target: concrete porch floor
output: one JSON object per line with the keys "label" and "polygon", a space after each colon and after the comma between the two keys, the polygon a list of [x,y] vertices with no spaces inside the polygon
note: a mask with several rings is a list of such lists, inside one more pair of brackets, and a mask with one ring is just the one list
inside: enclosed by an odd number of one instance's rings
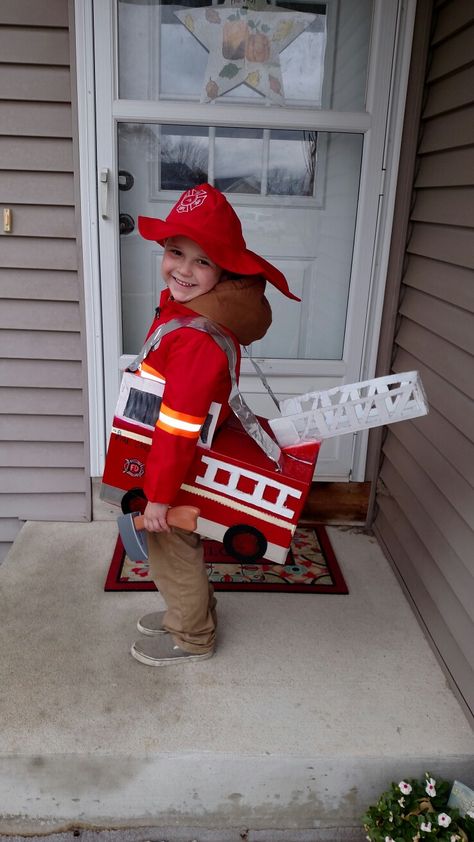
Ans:
{"label": "concrete porch floor", "polygon": [[303,840],[364,838],[359,819],[362,812],[392,780],[431,773],[474,785],[474,736],[376,540],[355,529],[329,527],[328,532],[350,590],[349,596],[218,593],[220,627],[218,652],[212,660],[160,669],[142,666],[128,655],[138,615],[162,606],[155,593],[104,593],[103,586],[116,538],[115,512],[102,511],[91,524],[26,523],[0,570],[2,633],[0,653],[2,732],[0,747],[0,834],[44,833],[73,827],[166,829],[149,838],[173,840]]}

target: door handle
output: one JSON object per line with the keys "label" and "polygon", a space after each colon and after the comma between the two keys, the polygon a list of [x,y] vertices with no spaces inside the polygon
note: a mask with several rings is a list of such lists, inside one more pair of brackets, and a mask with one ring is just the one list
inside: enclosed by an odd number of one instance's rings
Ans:
{"label": "door handle", "polygon": [[132,216],[126,213],[120,213],[119,220],[119,228],[120,234],[126,235],[132,232],[135,228],[135,222]]}
{"label": "door handle", "polygon": [[99,176],[99,196],[100,212],[103,219],[108,218],[108,193],[110,173],[108,168],[101,168]]}

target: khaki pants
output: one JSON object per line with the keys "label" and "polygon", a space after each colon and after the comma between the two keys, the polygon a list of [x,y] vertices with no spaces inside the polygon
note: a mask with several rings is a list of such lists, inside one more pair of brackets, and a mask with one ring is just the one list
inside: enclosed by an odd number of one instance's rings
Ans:
{"label": "khaki pants", "polygon": [[202,543],[199,535],[175,528],[169,533],[148,533],[148,544],[150,573],[167,606],[163,624],[178,645],[185,651],[193,653],[207,652],[214,648],[217,622],[215,606],[217,602],[205,568]]}

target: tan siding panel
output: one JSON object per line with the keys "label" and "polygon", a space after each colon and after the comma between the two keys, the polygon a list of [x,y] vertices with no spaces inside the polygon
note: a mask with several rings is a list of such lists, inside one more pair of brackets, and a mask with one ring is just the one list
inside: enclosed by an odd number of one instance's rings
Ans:
{"label": "tan siding panel", "polygon": [[417,191],[415,204],[411,216],[412,220],[433,223],[459,226],[474,227],[474,189],[467,187],[457,188],[425,189]]}
{"label": "tan siding panel", "polygon": [[23,102],[3,102],[0,110],[2,135],[44,137],[72,137],[72,117],[70,104]]}
{"label": "tan siding panel", "polygon": [[76,236],[75,213],[73,207],[38,205],[18,205],[10,203],[12,214],[14,235],[18,237],[31,237],[64,238],[72,239]]}
{"label": "tan siding panel", "polygon": [[0,53],[3,62],[32,64],[69,65],[69,35],[67,29],[53,29],[10,26],[0,30]]}
{"label": "tan siding panel", "polygon": [[7,359],[54,359],[80,361],[82,357],[81,337],[79,333],[55,331],[56,332],[38,331],[24,332],[20,340],[18,330],[0,330],[0,357]]}
{"label": "tan siding panel", "polygon": [[79,468],[44,468],[40,470],[28,467],[20,468],[0,467],[0,488],[8,488],[11,494],[35,493],[39,494],[48,493],[64,493],[85,492],[85,480],[84,471]]}
{"label": "tan siding panel", "polygon": [[412,255],[408,263],[403,280],[404,284],[472,312],[474,311],[474,277],[471,270],[437,261]]}
{"label": "tan siding panel", "polygon": [[71,102],[71,84],[69,67],[42,67],[35,65],[2,65],[0,69],[0,100],[42,101],[47,100],[51,102]]}
{"label": "tan siding panel", "polygon": [[429,632],[429,640],[434,643],[445,665],[449,665],[449,672],[457,685],[458,691],[467,709],[474,709],[474,672],[469,654],[466,656],[452,632],[450,625],[445,622],[440,614],[439,608],[430,597],[423,582],[417,573],[416,563],[419,553],[423,552],[422,542],[410,541],[410,531],[408,537],[402,529],[391,501],[384,502],[375,525],[376,534],[392,558],[401,577],[416,605],[418,611]]}
{"label": "tan siding panel", "polygon": [[82,417],[69,416],[13,415],[0,416],[0,440],[6,441],[63,442],[83,442],[85,436],[84,421]]}
{"label": "tan siding panel", "polygon": [[72,416],[81,416],[84,410],[82,394],[79,390],[52,388],[43,389],[37,388],[20,388],[16,389],[0,387],[0,414],[16,414]]}
{"label": "tan siding panel", "polygon": [[12,467],[22,468],[26,465],[31,468],[84,468],[84,445],[80,443],[63,443],[59,447],[57,442],[10,442],[0,444],[0,462],[5,468]]}
{"label": "tan siding panel", "polygon": [[433,407],[461,433],[470,441],[474,441],[474,404],[467,396],[458,390],[453,384],[446,380],[411,354],[399,348],[392,367],[395,373],[413,370],[419,370],[427,395],[430,407]]}
{"label": "tan siding panel", "polygon": [[77,246],[75,240],[38,238],[30,237],[18,238],[10,236],[2,239],[2,262],[4,267],[19,268],[35,268],[72,271],[77,269]]}
{"label": "tan siding panel", "polygon": [[469,229],[461,228],[450,228],[422,223],[416,223],[414,227],[407,249],[409,253],[416,254],[467,268],[474,268],[473,232]]}
{"label": "tan siding panel", "polygon": [[[32,269],[11,269],[0,268],[0,297],[4,298],[27,299],[41,299],[51,301],[77,301],[79,293],[78,284],[78,277],[76,272],[53,271]],[[62,209],[62,213],[67,213],[66,209]]]}
{"label": "tan siding panel", "polygon": [[458,31],[472,23],[474,18],[473,7],[471,3],[464,0],[451,0],[451,2],[445,3],[441,8],[436,23],[435,31],[431,42],[435,44],[453,35]]}
{"label": "tan siding panel", "polygon": [[473,57],[474,33],[474,27],[472,25],[460,31],[450,39],[438,45],[434,50],[431,66],[427,81],[431,82],[454,71],[456,71],[463,66],[472,63]]}
{"label": "tan siding panel", "polygon": [[7,516],[17,516],[23,520],[67,521],[89,520],[89,498],[83,493],[48,493],[34,494],[27,492],[15,495],[0,495],[0,509]]}
{"label": "tan siding panel", "polygon": [[392,463],[416,496],[418,500],[422,500],[433,521],[443,533],[449,544],[468,569],[472,561],[472,551],[473,533],[471,528],[434,482],[429,475],[422,470],[413,457],[404,447],[398,439],[390,432],[385,442],[383,450],[388,460]]}
{"label": "tan siding panel", "polygon": [[[474,488],[474,446],[472,438],[474,438],[474,430],[471,439],[463,434],[446,418],[437,411],[432,404],[427,415],[412,422],[415,428],[430,441],[437,450],[441,452],[462,477]],[[449,412],[449,407],[444,408]]]}
{"label": "tan siding panel", "polygon": [[404,319],[402,322],[396,338],[396,343],[440,374],[446,380],[470,397],[474,397],[474,384],[472,374],[473,361],[471,356],[427,330]]}
{"label": "tan siding panel", "polygon": [[77,302],[58,302],[53,306],[47,301],[38,301],[34,303],[29,303],[25,300],[11,300],[5,302],[0,311],[0,327],[8,329],[39,331],[40,330],[52,331],[60,329],[60,331],[78,331],[80,326],[80,317],[79,306]]}
{"label": "tan siding panel", "polygon": [[468,147],[459,149],[450,150],[423,156],[415,184],[415,188],[428,187],[442,187],[459,186],[464,187],[474,184],[474,147]]}
{"label": "tan siding panel", "polygon": [[[474,314],[415,290],[407,289],[400,308],[400,313],[406,317],[473,355],[474,353]],[[474,360],[472,362],[474,371]]]}
{"label": "tan siding panel", "polygon": [[391,497],[395,498],[400,509],[409,524],[427,550],[432,560],[427,566],[425,570],[418,568],[418,573],[432,582],[432,576],[433,564],[437,569],[436,575],[441,574],[444,581],[443,586],[449,585],[470,621],[474,621],[474,558],[467,567],[451,548],[445,537],[423,505],[397,471],[395,466],[386,459],[382,469],[381,477]]}
{"label": "tan siding panel", "polygon": [[[424,584],[427,592],[433,602],[437,606],[440,616],[455,638],[464,657],[468,658],[471,652],[474,633],[474,624],[451,589],[447,585],[445,578],[434,563],[431,557],[409,523],[404,517],[403,512],[399,512],[398,501],[394,501],[389,498],[384,498],[381,508],[386,516],[396,518],[397,531],[404,546],[411,552],[416,551],[416,572]],[[472,596],[473,587],[471,583],[470,592]]]}
{"label": "tan siding panel", "polygon": [[432,84],[428,91],[428,96],[423,115],[423,119],[441,114],[461,108],[472,104],[474,99],[474,67],[470,67],[465,69],[454,75],[441,80]]}
{"label": "tan siding panel", "polygon": [[68,25],[68,3],[63,0],[2,0],[0,7],[0,24],[17,25],[21,25],[27,22],[29,26],[53,27],[52,26],[64,27]]}
{"label": "tan siding panel", "polygon": [[437,117],[425,121],[422,127],[422,136],[419,150],[421,155],[440,150],[454,148],[474,144],[474,105],[464,109]]}
{"label": "tan siding panel", "polygon": [[21,388],[25,387],[40,388],[53,387],[57,389],[80,389],[82,385],[82,371],[80,363],[66,361],[34,360],[20,360],[0,361],[0,381],[3,386]]}
{"label": "tan siding panel", "polygon": [[20,530],[23,524],[16,518],[1,518],[0,519],[0,542],[13,542]]}
{"label": "tan siding panel", "polygon": [[0,137],[0,169],[35,172],[73,172],[72,145],[72,140],[53,138],[27,138],[6,136],[8,137]]}
{"label": "tan siding panel", "polygon": [[0,173],[0,192],[3,198],[3,204],[7,203],[55,205],[74,205],[73,178],[71,174],[65,173],[53,173],[8,171]]}
{"label": "tan siding panel", "polygon": [[448,462],[443,453],[436,448],[422,433],[422,424],[417,425],[400,423],[392,425],[390,433],[405,449],[420,468],[427,474],[450,503],[464,519],[474,534],[474,489],[456,469]]}
{"label": "tan siding panel", "polygon": [[2,542],[1,544],[0,542],[0,565],[5,560],[11,547],[11,542],[6,543]]}

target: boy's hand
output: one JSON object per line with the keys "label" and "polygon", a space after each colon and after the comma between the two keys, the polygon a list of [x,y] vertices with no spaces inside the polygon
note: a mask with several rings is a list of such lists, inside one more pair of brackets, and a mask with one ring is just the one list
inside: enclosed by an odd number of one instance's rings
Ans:
{"label": "boy's hand", "polygon": [[167,523],[166,516],[170,505],[166,504],[148,502],[144,512],[144,526],[147,531],[162,532],[170,532],[170,528]]}

